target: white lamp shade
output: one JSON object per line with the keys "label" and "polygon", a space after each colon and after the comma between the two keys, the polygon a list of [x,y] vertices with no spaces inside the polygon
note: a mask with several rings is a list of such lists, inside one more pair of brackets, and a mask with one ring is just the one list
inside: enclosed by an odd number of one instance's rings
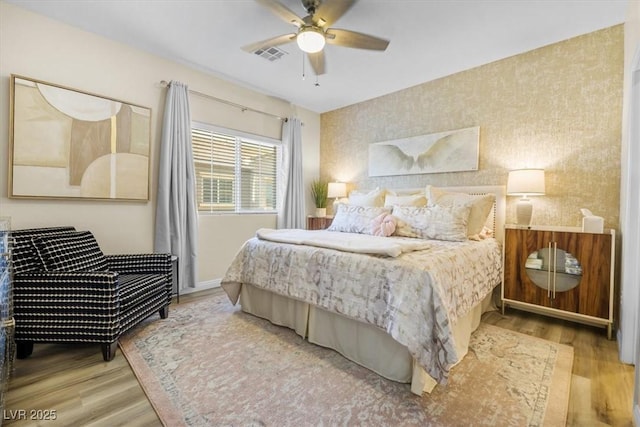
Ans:
{"label": "white lamp shade", "polygon": [[338,182],[331,182],[329,183],[328,184],[328,190],[327,197],[330,198],[338,198],[345,197],[347,194],[346,187],[346,183]]}
{"label": "white lamp shade", "polygon": [[520,170],[514,170],[509,172],[507,186],[507,195],[521,195],[525,196],[538,195],[545,195],[545,178],[543,169],[522,169]]}
{"label": "white lamp shade", "polygon": [[325,37],[321,30],[317,29],[313,27],[305,27],[301,29],[296,38],[297,43],[300,49],[305,52],[310,53],[314,53],[318,52],[322,50],[325,44]]}

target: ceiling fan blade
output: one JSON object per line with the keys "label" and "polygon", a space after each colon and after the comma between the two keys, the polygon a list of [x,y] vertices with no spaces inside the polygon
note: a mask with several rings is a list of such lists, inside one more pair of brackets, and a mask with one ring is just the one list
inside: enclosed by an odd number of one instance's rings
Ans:
{"label": "ceiling fan blade", "polygon": [[252,53],[259,49],[281,45],[295,40],[297,33],[291,33],[271,38],[261,41],[250,44],[242,47],[242,51],[243,50],[247,52]]}
{"label": "ceiling fan blade", "polygon": [[255,1],[271,11],[273,13],[287,22],[295,25],[300,28],[303,24],[303,20],[291,10],[282,4],[277,1],[273,0],[255,0]]}
{"label": "ceiling fan blade", "polygon": [[362,33],[347,30],[331,28],[326,31],[326,43],[347,47],[383,51],[385,51],[390,41]]}
{"label": "ceiling fan blade", "polygon": [[324,28],[328,28],[339,19],[355,4],[357,0],[324,0],[318,7],[313,16],[314,23],[319,26]]}
{"label": "ceiling fan blade", "polygon": [[325,74],[325,58],[324,51],[319,51],[321,52],[311,53],[307,54],[311,65],[316,75],[317,76]]}

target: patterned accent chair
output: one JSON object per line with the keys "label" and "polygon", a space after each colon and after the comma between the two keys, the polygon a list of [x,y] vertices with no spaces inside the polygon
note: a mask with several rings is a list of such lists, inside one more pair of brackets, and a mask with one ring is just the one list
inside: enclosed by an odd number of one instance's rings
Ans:
{"label": "patterned accent chair", "polygon": [[118,338],[141,321],[158,312],[163,319],[167,317],[172,291],[172,266],[170,254],[103,255],[93,235],[87,231],[76,231],[74,227],[52,227],[10,231],[13,241],[12,265],[13,269],[13,295],[15,319],[15,338],[18,358],[26,358],[32,353],[34,343],[55,342],[82,343],[101,343],[104,361],[111,361],[115,355]]}

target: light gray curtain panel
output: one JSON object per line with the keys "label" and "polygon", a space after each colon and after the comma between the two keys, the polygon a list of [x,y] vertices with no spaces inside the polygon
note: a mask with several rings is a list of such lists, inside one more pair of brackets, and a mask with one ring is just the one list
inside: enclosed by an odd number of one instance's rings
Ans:
{"label": "light gray curtain panel", "polygon": [[195,176],[192,151],[191,134],[191,117],[189,103],[189,91],[187,85],[172,80],[167,91],[162,128],[155,229],[155,252],[167,252],[179,257],[178,279],[181,288],[188,287],[195,287],[197,283],[197,205],[195,187]]}
{"label": "light gray curtain panel", "polygon": [[282,185],[283,191],[281,205],[277,220],[277,228],[305,228],[304,189],[302,166],[302,145],[301,128],[302,124],[299,118],[290,118],[283,123],[282,136]]}

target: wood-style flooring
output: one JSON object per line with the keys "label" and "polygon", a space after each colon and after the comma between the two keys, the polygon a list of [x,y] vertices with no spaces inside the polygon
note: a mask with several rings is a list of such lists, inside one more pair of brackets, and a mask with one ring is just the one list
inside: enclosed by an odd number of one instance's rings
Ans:
{"label": "wood-style flooring", "polygon": [[[122,353],[118,350],[116,357],[109,363],[103,362],[99,346],[72,346],[36,344],[30,358],[16,361],[5,402],[1,424],[15,426],[161,426],[160,421]],[[496,311],[483,315],[484,322],[574,347],[574,361],[567,426],[632,426],[632,411],[634,367],[618,362],[616,342],[607,340],[604,329],[586,326],[507,308],[505,316]],[[221,291],[213,290],[181,296],[183,302]]]}

